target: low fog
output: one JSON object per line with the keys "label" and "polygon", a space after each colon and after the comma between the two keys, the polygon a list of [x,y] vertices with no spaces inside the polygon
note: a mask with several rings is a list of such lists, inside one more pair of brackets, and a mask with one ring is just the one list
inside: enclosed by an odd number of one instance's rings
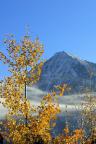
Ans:
{"label": "low fog", "polygon": [[[83,93],[82,95],[78,94],[79,95],[74,94],[76,95],[65,95],[61,97],[59,95],[59,102],[61,110],[61,115],[65,110],[66,112],[66,107],[67,109],[67,111],[77,111],[81,109],[81,104],[84,103],[83,97],[84,97]],[[30,101],[30,103],[36,105],[34,106],[38,106],[39,105],[41,100],[43,96],[47,94],[47,92],[45,92],[35,87],[27,87],[27,96]],[[5,118],[7,113],[7,109],[3,107],[2,103],[0,103],[0,119],[1,119]],[[0,100],[1,102],[5,100],[3,98],[2,97]]]}

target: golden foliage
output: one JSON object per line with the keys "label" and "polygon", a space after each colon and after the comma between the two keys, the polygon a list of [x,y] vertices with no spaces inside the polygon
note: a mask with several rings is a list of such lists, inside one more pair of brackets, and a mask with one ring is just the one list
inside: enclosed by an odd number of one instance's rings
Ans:
{"label": "golden foliage", "polygon": [[[51,129],[56,125],[55,120],[58,113],[60,113],[60,108],[58,102],[56,98],[56,92],[49,93],[43,97],[41,102],[39,106],[37,107],[31,105],[26,95],[26,86],[30,83],[32,84],[31,85],[35,83],[39,80],[43,64],[43,62],[41,62],[41,57],[44,51],[42,45],[39,41],[39,39],[35,39],[35,41],[32,41],[29,36],[24,36],[24,37],[20,44],[19,44],[14,40],[13,36],[10,37],[8,37],[5,41],[6,47],[7,45],[8,56],[5,56],[1,51],[0,54],[0,60],[1,60],[9,65],[9,71],[11,72],[11,76],[7,78],[3,81],[3,96],[4,100],[3,104],[8,110],[7,121],[4,126],[5,131],[2,132],[5,137],[8,141],[12,141],[13,144],[27,144],[25,143],[31,144],[35,142],[35,140],[37,141],[41,140],[42,142],[42,139],[45,144],[52,142]],[[64,130],[65,136],[62,135],[57,137],[56,138],[54,142],[55,144],[59,143],[60,144],[64,142],[72,144],[82,137],[82,130],[75,130],[73,135],[69,137],[69,130],[70,129],[66,128]],[[68,88],[66,84],[62,84],[64,85],[58,86],[55,87],[59,89],[59,95],[62,96],[67,88]],[[27,121],[27,124],[24,122]],[[50,122],[53,121],[52,123]]]}

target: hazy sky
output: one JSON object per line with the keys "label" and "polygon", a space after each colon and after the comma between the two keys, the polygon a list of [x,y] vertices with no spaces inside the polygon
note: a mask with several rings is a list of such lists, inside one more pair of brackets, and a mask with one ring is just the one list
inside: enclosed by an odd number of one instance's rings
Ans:
{"label": "hazy sky", "polygon": [[[29,25],[30,29],[30,33],[31,32],[33,37],[38,36],[45,47],[45,51],[44,58],[48,58],[52,56],[55,52],[60,51],[65,51],[73,54],[87,60],[94,62],[96,62],[96,0],[0,0],[0,19],[1,17],[0,24],[0,44],[1,42],[0,48],[4,53],[5,51],[2,42],[3,39],[5,34],[11,33],[15,34],[17,40],[18,39],[19,40],[25,33],[26,26]],[[2,73],[4,77],[7,73],[7,68],[1,65],[0,63],[0,78]]]}

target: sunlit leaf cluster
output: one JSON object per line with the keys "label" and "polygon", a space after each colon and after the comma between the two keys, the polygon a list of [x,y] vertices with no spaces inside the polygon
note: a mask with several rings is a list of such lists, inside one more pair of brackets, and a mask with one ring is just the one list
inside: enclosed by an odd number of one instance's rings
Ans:
{"label": "sunlit leaf cluster", "polygon": [[[58,100],[56,96],[56,92],[54,91],[45,95],[42,99],[40,103],[37,107],[31,104],[27,97],[26,92],[26,86],[30,84],[31,84],[31,86],[37,82],[39,80],[42,69],[43,63],[41,60],[41,57],[44,51],[43,49],[43,45],[39,42],[39,39],[35,39],[33,42],[29,36],[24,36],[24,37],[19,44],[16,41],[13,36],[9,36],[5,39],[5,43],[7,48],[8,53],[6,57],[1,51],[0,54],[0,60],[5,63],[8,64],[11,75],[2,82],[2,96],[4,100],[2,103],[4,107],[8,108],[8,113],[6,117],[6,121],[3,125],[3,131],[1,132],[6,140],[13,143],[14,144],[35,144],[35,142],[39,142],[42,141],[42,143],[46,144],[54,142],[55,144],[60,143],[60,144],[65,142],[70,144],[74,144],[73,143],[68,141],[78,142],[78,140],[82,138],[82,133],[81,135],[82,130],[75,130],[73,135],[71,137],[69,134],[69,129],[65,127],[64,131],[65,135],[61,135],[55,138],[53,142],[52,138],[51,133],[52,128],[56,125],[55,121],[57,116],[60,112],[60,108],[58,102]],[[63,97],[65,90],[69,87],[65,84],[56,87],[59,91],[59,95]]]}

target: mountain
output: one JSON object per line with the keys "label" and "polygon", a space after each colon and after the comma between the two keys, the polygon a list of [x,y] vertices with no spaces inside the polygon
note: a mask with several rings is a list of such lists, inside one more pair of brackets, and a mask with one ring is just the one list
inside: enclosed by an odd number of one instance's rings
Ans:
{"label": "mountain", "polygon": [[63,51],[64,52],[59,52],[57,53],[44,63],[41,76],[39,82],[38,81],[37,86],[41,89],[45,91],[49,91],[53,89],[54,89],[54,85],[58,85],[64,83],[68,84],[71,89],[72,90],[68,93],[75,93],[84,92],[86,88],[90,88],[91,90],[96,91],[96,87],[95,83],[96,79],[96,64],[91,62],[85,61],[87,60],[82,60]]}

